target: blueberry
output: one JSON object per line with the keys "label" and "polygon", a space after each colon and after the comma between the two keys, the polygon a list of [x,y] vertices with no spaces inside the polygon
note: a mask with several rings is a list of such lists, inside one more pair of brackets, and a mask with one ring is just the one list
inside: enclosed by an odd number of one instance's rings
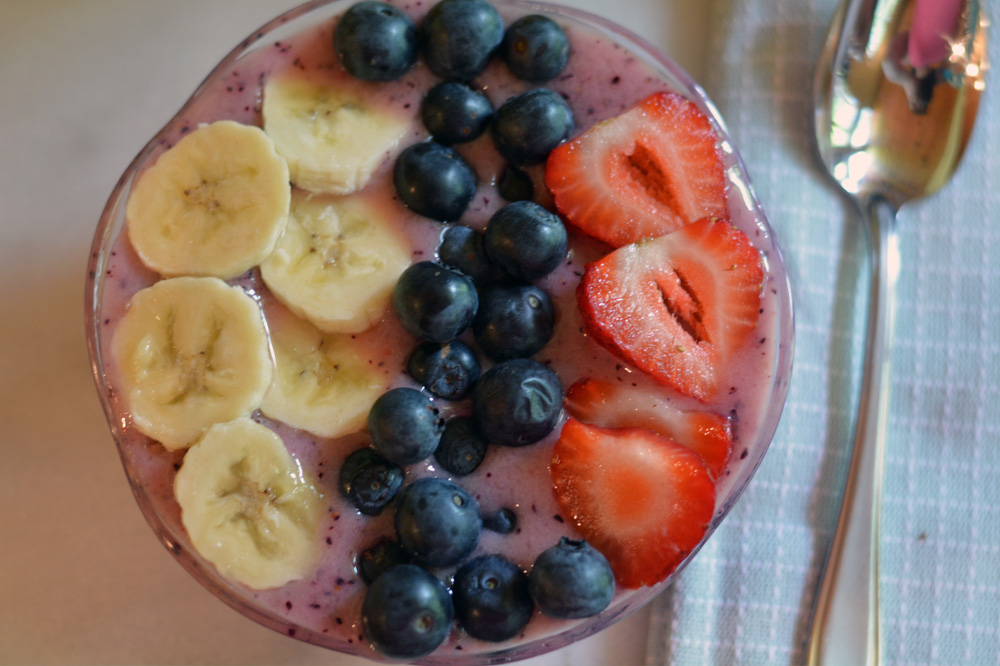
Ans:
{"label": "blueberry", "polygon": [[527,575],[513,563],[497,555],[485,555],[473,559],[460,567],[456,573],[453,585],[453,600],[456,618],[468,634],[481,640],[496,642],[503,641],[515,636],[527,625],[534,611],[534,603],[530,595]]}
{"label": "blueberry", "polygon": [[480,375],[480,364],[475,352],[467,345],[457,340],[446,343],[424,342],[417,346],[409,357],[407,365],[408,371],[412,378],[423,386],[434,396],[448,400],[458,400],[467,396]]}
{"label": "blueberry", "polygon": [[334,42],[337,56],[345,70],[356,78],[367,81],[391,81],[403,75],[415,63],[418,48],[416,28],[410,19],[399,9],[383,2],[363,1],[354,5],[347,10],[337,24],[334,35]]}
{"label": "blueberry", "polygon": [[473,415],[480,432],[492,443],[510,446],[524,446],[542,439],[552,431],[560,416],[564,396],[561,382],[557,374],[546,366],[533,360],[521,358],[498,363],[481,376],[472,394]]}
{"label": "blueberry", "polygon": [[460,416],[454,418],[447,422],[438,447],[434,454],[434,458],[443,469],[457,476],[464,476],[474,472],[484,460],[488,447],[488,442],[477,429],[471,417]]}
{"label": "blueberry", "polygon": [[508,161],[517,166],[528,166],[541,163],[547,158],[549,152],[569,137],[574,127],[573,114],[567,102],[556,92],[543,88],[538,88],[508,99],[495,111],[491,128],[494,143],[499,151]]}
{"label": "blueberry", "polygon": [[537,286],[528,284],[498,284],[485,289],[482,293],[479,307],[473,325],[476,342],[486,356],[495,361],[532,356],[546,345],[552,336],[555,322],[555,312],[549,296]]}
{"label": "blueberry", "polygon": [[437,408],[426,394],[414,389],[400,387],[392,389],[381,395],[372,405],[368,418],[368,427],[375,449],[388,460],[398,465],[407,465],[427,458],[436,450],[445,424]]}
{"label": "blueberry", "polygon": [[530,175],[523,170],[512,165],[507,165],[501,174],[497,184],[498,191],[501,197],[510,202],[532,200],[534,197],[534,184]]}
{"label": "blueberry", "polygon": [[369,548],[365,549],[358,557],[357,564],[357,569],[362,579],[366,584],[370,585],[383,573],[397,564],[410,563],[410,557],[394,540],[383,538]]}
{"label": "blueberry", "polygon": [[438,258],[443,264],[456,269],[469,276],[476,285],[482,285],[493,279],[496,273],[496,268],[486,253],[483,243],[483,237],[479,232],[465,225],[449,225],[443,231],[438,249]]}
{"label": "blueberry", "polygon": [[513,74],[519,78],[530,81],[539,82],[554,78],[567,64],[569,57],[569,41],[564,30],[556,23],[544,15],[528,15],[518,19],[507,28],[500,50],[502,57]]}
{"label": "blueberry", "polygon": [[394,166],[393,178],[396,191],[405,205],[420,215],[443,222],[457,220],[464,212],[475,194],[477,186],[475,173],[466,161],[451,148],[435,142],[422,142],[410,146],[401,152]]}
{"label": "blueberry", "polygon": [[362,633],[377,651],[391,659],[412,660],[425,656],[436,649],[450,633],[454,615],[453,603],[447,587],[434,575],[414,564],[399,564],[382,573],[369,587],[361,608]]}
{"label": "blueberry", "polygon": [[517,526],[517,517],[515,512],[511,508],[504,507],[496,511],[483,516],[483,528],[499,534],[509,534],[515,530]]}
{"label": "blueberry", "polygon": [[593,616],[605,609],[613,597],[615,585],[614,576],[607,559],[585,541],[577,541],[562,537],[558,544],[542,552],[537,558],[529,575],[531,595],[544,614],[554,618],[567,619]]}
{"label": "blueberry", "polygon": [[470,326],[478,308],[478,295],[472,280],[465,275],[435,262],[425,261],[413,264],[402,273],[394,289],[393,302],[396,313],[405,328],[416,336],[430,341],[442,343],[452,341]]}
{"label": "blueberry", "polygon": [[370,448],[361,448],[351,453],[341,467],[339,478],[339,487],[341,491],[360,512],[366,515],[378,515],[396,496],[402,484],[403,474],[401,469]]}
{"label": "blueberry", "polygon": [[476,139],[484,132],[490,121],[493,111],[492,103],[482,94],[459,82],[449,81],[437,85],[430,90],[423,99],[421,113],[424,125],[436,141],[445,144],[461,143]]}
{"label": "blueberry", "polygon": [[526,201],[509,203],[494,213],[487,225],[483,238],[484,248],[487,254],[496,265],[510,274],[525,281],[532,281],[547,275],[562,263],[566,256],[568,241],[566,228],[559,217],[537,203]]}
{"label": "blueberry", "polygon": [[487,0],[443,0],[429,10],[420,27],[421,49],[427,64],[433,73],[446,80],[470,81],[481,73],[503,40],[504,32],[503,19]]}
{"label": "blueberry", "polygon": [[395,508],[394,522],[398,541],[402,548],[419,562],[429,567],[445,567],[457,564],[470,555],[477,546],[482,528],[482,520],[478,503],[464,488],[450,481],[432,477],[425,477],[405,486],[398,498]]}

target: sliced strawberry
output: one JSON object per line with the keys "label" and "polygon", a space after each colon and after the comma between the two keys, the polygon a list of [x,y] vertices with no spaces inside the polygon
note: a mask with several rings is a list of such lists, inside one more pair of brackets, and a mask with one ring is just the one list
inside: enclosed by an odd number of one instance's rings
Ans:
{"label": "sliced strawberry", "polygon": [[723,472],[731,457],[734,443],[730,418],[708,411],[683,410],[647,392],[627,384],[592,378],[584,378],[573,384],[566,393],[564,405],[568,414],[583,422],[607,428],[642,428],[674,440],[700,454],[713,480]]}
{"label": "sliced strawberry", "polygon": [[703,219],[662,237],[645,240],[619,248],[587,267],[576,294],[585,325],[594,338],[615,354],[683,394],[705,401],[713,397],[734,353],[750,336],[759,317],[763,271],[758,252],[743,233],[725,220]]}
{"label": "sliced strawberry", "polygon": [[674,93],[658,93],[618,116],[598,124],[575,139],[559,146],[551,152],[546,165],[545,180],[557,208],[567,221],[584,233],[617,247],[648,237],[661,236],[705,216],[721,216],[727,213],[724,169],[718,145],[718,135],[707,117],[690,101]]}
{"label": "sliced strawberry", "polygon": [[584,424],[570,417],[554,447],[551,473],[555,495],[561,510],[587,541],[608,559],[619,585],[630,589],[658,583],[671,574],[702,540],[714,512],[715,487],[701,459],[696,453],[672,440],[642,429],[610,429]]}

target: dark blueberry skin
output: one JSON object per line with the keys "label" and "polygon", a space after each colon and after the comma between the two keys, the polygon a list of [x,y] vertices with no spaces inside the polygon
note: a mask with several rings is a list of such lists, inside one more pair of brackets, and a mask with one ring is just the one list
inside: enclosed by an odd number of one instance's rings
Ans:
{"label": "dark blueberry skin", "polygon": [[339,485],[340,490],[361,513],[372,516],[377,515],[394,499],[402,486],[403,474],[402,470],[371,448],[362,448],[351,453],[345,461],[340,470]]}
{"label": "dark blueberry skin", "polygon": [[533,360],[521,358],[498,363],[481,376],[472,394],[473,414],[480,432],[492,443],[510,446],[522,446],[534,443],[548,435],[554,428],[559,418],[564,398],[563,387],[557,374],[546,366]]}
{"label": "dark blueberry skin", "polygon": [[414,564],[399,564],[385,571],[369,587],[361,608],[361,622],[364,636],[379,653],[393,659],[412,660],[425,656],[435,650],[449,635],[454,617],[454,607],[447,587],[434,575]]}
{"label": "dark blueberry skin", "polygon": [[570,48],[568,39],[562,28],[548,17],[541,15],[530,15],[519,18],[507,28],[500,52],[510,71],[519,78],[534,82],[548,81],[560,73],[568,62]]}
{"label": "dark blueberry skin", "polygon": [[399,156],[394,166],[393,180],[397,193],[405,205],[420,215],[442,222],[457,220],[463,214],[476,192],[477,183],[474,171],[460,155],[448,147],[436,142],[423,142],[409,146]]}
{"label": "dark blueberry skin", "polygon": [[408,465],[428,458],[437,449],[444,427],[444,423],[437,408],[429,396],[415,389],[401,387],[389,390],[377,399],[369,412],[368,427],[375,449],[387,460],[398,465]]}
{"label": "dark blueberry skin", "polygon": [[450,81],[436,85],[424,97],[421,108],[421,114],[424,125],[436,141],[443,144],[452,144],[470,141],[479,137],[487,128],[493,113],[492,103],[482,94],[459,82]]}
{"label": "dark blueberry skin", "polygon": [[424,342],[417,346],[408,358],[407,369],[412,378],[423,386],[436,397],[448,400],[460,400],[468,395],[480,374],[480,364],[475,352],[467,345],[457,340],[446,343]]}
{"label": "dark blueberry skin", "polygon": [[449,342],[457,337],[470,326],[478,308],[478,295],[474,284],[469,277],[435,262],[424,261],[413,264],[402,273],[394,289],[393,302],[396,313],[404,327],[414,335],[425,340],[441,343]]}
{"label": "dark blueberry skin", "polygon": [[534,199],[534,184],[529,174],[523,170],[508,164],[501,174],[497,184],[498,192],[502,198],[509,202],[524,201],[528,201]]}
{"label": "dark blueberry skin", "polygon": [[562,220],[556,215],[540,205],[529,201],[521,201],[508,204],[494,213],[488,223],[483,236],[484,250],[496,265],[513,276],[526,281],[532,281],[547,275],[565,260],[568,243],[568,235]]}
{"label": "dark blueberry skin", "polygon": [[470,81],[480,74],[502,42],[504,34],[503,20],[487,0],[443,0],[431,8],[422,22],[419,35],[421,48],[425,61],[433,73],[445,80]]}
{"label": "dark blueberry skin", "polygon": [[531,595],[544,614],[553,618],[566,619],[588,617],[598,614],[608,606],[612,599],[615,587],[614,575],[606,558],[585,541],[576,541],[563,537],[557,545],[544,551],[539,555],[529,576]]}
{"label": "dark blueberry skin", "polygon": [[529,284],[497,284],[484,290],[481,295],[480,305],[473,326],[476,343],[487,357],[495,361],[529,357],[541,350],[552,337],[555,321],[555,311],[549,296],[537,286]]}
{"label": "dark blueberry skin", "polygon": [[383,573],[397,564],[411,563],[409,555],[394,541],[390,539],[382,539],[359,555],[357,561],[357,569],[362,579],[366,584],[370,585]]}
{"label": "dark blueberry skin", "polygon": [[517,517],[515,512],[511,508],[504,507],[494,512],[484,515],[483,520],[483,528],[499,534],[510,534],[517,528]]}
{"label": "dark blueberry skin", "polygon": [[486,253],[483,243],[482,234],[467,226],[458,224],[447,226],[442,234],[438,250],[438,259],[445,265],[456,269],[469,276],[477,286],[482,286],[496,277],[496,268]]}
{"label": "dark blueberry skin", "polygon": [[496,642],[507,640],[517,635],[526,626],[534,611],[534,603],[530,595],[527,575],[513,563],[497,555],[485,555],[473,559],[460,567],[456,573],[452,589],[456,618],[468,634],[482,640]]}
{"label": "dark blueberry skin", "polygon": [[477,546],[482,529],[482,520],[478,503],[464,488],[448,480],[430,477],[424,477],[406,486],[398,497],[395,507],[394,522],[398,541],[401,547],[418,562],[429,567],[445,567],[457,564],[469,556]]}
{"label": "dark blueberry skin", "polygon": [[346,71],[356,78],[367,81],[390,81],[400,77],[415,63],[418,49],[417,30],[411,20],[397,8],[383,2],[363,1],[351,6],[340,19],[335,30],[334,39],[335,49],[339,60]]}
{"label": "dark blueberry skin", "polygon": [[551,151],[570,136],[574,127],[573,113],[565,99],[553,90],[537,88],[508,99],[494,113],[491,131],[494,143],[503,157],[516,166],[528,166],[542,163]]}
{"label": "dark blueberry skin", "polygon": [[465,476],[476,470],[485,458],[488,447],[488,442],[477,429],[471,417],[460,416],[454,418],[447,422],[438,447],[434,454],[434,458],[443,469],[457,476]]}

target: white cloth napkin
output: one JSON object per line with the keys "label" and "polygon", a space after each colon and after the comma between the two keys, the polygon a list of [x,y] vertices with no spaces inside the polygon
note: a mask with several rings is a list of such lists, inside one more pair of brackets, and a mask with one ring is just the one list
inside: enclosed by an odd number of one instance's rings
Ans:
{"label": "white cloth napkin", "polygon": [[[649,664],[796,664],[805,661],[805,633],[822,561],[832,535],[849,452],[860,373],[868,282],[866,245],[855,210],[820,171],[812,148],[812,70],[837,0],[713,0],[706,85],[737,144],[789,265],[796,307],[796,349],[790,393],[775,440],[743,498],[672,588],[654,602],[648,657]],[[1000,658],[1000,249],[1000,101],[998,71],[987,82],[971,144],[955,177],[937,195],[903,206],[899,226],[902,255],[885,484],[881,571],[883,658],[888,664],[996,664]],[[994,30],[991,61],[999,63]]]}

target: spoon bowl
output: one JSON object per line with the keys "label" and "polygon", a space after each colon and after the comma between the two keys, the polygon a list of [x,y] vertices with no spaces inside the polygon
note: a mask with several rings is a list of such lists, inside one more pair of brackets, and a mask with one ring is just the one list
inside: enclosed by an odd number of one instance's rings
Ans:
{"label": "spoon bowl", "polygon": [[815,136],[818,157],[832,178],[857,205],[872,251],[865,357],[854,443],[838,523],[822,575],[809,636],[808,657],[809,664],[875,664],[879,662],[879,520],[889,395],[895,292],[900,263],[896,224],[896,212],[906,202],[940,190],[955,171],[971,135],[985,81],[988,22],[977,0],[845,0],[835,14],[818,62],[814,84]]}

